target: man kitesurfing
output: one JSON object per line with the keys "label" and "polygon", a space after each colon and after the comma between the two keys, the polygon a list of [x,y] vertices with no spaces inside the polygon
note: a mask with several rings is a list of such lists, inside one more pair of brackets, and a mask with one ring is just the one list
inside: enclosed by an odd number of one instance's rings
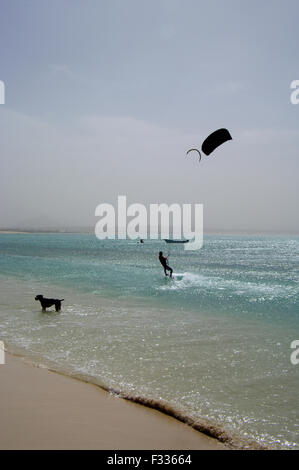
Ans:
{"label": "man kitesurfing", "polygon": [[163,252],[161,250],[159,253],[159,260],[162,265],[164,269],[165,276],[169,276],[168,275],[166,271],[170,271],[170,278],[172,278],[173,269],[167,264],[168,258],[163,256]]}

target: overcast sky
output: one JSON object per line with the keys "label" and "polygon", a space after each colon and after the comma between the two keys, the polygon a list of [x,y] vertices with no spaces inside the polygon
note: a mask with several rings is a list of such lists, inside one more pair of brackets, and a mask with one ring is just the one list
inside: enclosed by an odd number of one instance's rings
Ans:
{"label": "overcast sky", "polygon": [[[299,77],[298,46],[298,0],[0,0],[0,80],[5,81],[6,103],[0,106],[0,198],[0,227],[32,225],[93,226],[97,220],[94,215],[95,207],[102,202],[115,203],[118,195],[127,195],[128,203],[203,203],[205,229],[299,231],[298,205],[299,107],[290,103],[290,83]],[[207,134],[221,127],[229,128],[233,138],[199,164],[195,155],[186,157],[186,149],[200,146]]]}

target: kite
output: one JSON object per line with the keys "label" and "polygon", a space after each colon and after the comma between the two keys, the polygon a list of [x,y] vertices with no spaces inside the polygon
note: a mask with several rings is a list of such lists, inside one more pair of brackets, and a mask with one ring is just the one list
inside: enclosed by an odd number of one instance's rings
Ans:
{"label": "kite", "polygon": [[[201,150],[204,154],[208,156],[209,155],[218,147],[224,143],[229,140],[233,140],[228,130],[224,128],[222,128],[217,130],[208,136],[205,140],[202,145]],[[197,151],[199,155],[199,163],[201,160],[201,154],[199,150],[197,149],[191,149],[187,151],[186,155],[187,155],[192,151]]]}

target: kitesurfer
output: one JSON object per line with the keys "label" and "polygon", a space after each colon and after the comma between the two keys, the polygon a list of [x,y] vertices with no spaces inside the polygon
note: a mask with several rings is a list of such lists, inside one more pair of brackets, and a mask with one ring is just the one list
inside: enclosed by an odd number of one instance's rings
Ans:
{"label": "kitesurfer", "polygon": [[170,271],[170,278],[172,278],[173,269],[169,266],[167,262],[168,262],[168,257],[164,257],[162,251],[160,251],[159,254],[159,260],[162,265],[164,269],[165,276],[169,276],[168,275],[166,271]]}

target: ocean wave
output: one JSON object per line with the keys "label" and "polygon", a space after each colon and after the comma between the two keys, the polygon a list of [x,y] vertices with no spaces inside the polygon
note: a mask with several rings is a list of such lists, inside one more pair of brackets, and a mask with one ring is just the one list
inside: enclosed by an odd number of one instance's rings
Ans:
{"label": "ocean wave", "polygon": [[130,401],[152,409],[174,418],[183,423],[191,427],[195,430],[215,439],[222,443],[230,449],[237,450],[265,450],[278,448],[275,446],[267,445],[252,439],[248,439],[229,430],[222,424],[205,418],[195,417],[166,401],[160,398],[151,398],[137,393],[127,392],[117,388],[109,386],[103,382],[99,383],[99,379],[87,374],[82,370],[72,370],[67,371],[52,364],[50,365],[51,360],[47,363],[47,358],[35,357],[27,352],[26,356],[22,355],[21,350],[16,351],[12,347],[8,352],[13,355],[17,356],[33,366],[46,369],[50,372],[54,372],[65,376],[74,378],[83,382],[92,384],[111,394],[116,397]]}

